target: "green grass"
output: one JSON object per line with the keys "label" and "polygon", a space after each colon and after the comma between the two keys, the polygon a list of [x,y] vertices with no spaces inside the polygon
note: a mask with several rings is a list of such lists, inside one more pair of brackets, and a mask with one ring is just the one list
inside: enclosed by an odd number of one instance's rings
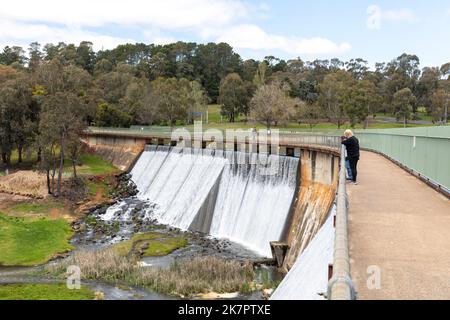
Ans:
{"label": "green grass", "polygon": [[107,180],[108,179],[97,180],[93,181],[88,179],[84,180],[88,190],[90,196],[94,197],[98,194],[100,193],[102,197],[106,197],[110,196],[113,191],[113,187],[111,185]]}
{"label": "green grass", "polygon": [[[221,123],[211,123],[202,125],[203,130],[214,129],[222,130],[231,129],[237,130],[240,129],[244,130],[253,128],[260,129],[264,129],[267,127],[264,124],[254,123],[236,122],[234,123],[225,122]],[[290,123],[285,125],[273,126],[272,129],[286,130],[293,131],[306,132],[310,132],[311,130],[308,124],[302,124]],[[314,132],[327,130],[344,130],[352,127],[348,124],[342,125],[340,129],[338,129],[337,124],[327,123],[320,123],[314,126],[312,130]],[[367,129],[378,129],[399,128],[403,128],[403,123],[371,123]],[[416,127],[427,126],[427,125],[408,124],[407,127]],[[363,129],[364,127],[361,123],[355,126],[356,129]],[[189,129],[193,129],[195,125],[185,126]]]}
{"label": "green grass", "polygon": [[22,213],[45,214],[49,214],[52,209],[56,208],[61,209],[59,208],[64,208],[64,204],[60,202],[52,201],[48,201],[50,202],[34,203],[20,203],[8,208],[8,211],[15,213]]}
{"label": "green grass", "polygon": [[116,252],[122,256],[126,256],[131,251],[133,247],[136,249],[144,248],[142,247],[147,246],[147,247],[143,252],[143,256],[164,256],[170,253],[179,248],[184,247],[189,243],[184,237],[175,237],[171,236],[161,233],[153,232],[148,233],[140,233],[136,234],[130,239],[117,244],[113,247]]}
{"label": "green grass", "polygon": [[177,237],[169,237],[171,238],[156,239],[148,242],[148,248],[144,252],[143,256],[149,257],[150,256],[164,256],[169,254],[175,250],[187,245],[187,241],[185,238]]}
{"label": "green grass", "polygon": [[33,219],[35,218],[26,218],[10,217],[0,213],[0,265],[19,266],[27,266],[43,264],[50,260],[55,254],[74,249],[68,242],[73,233],[68,222],[62,219],[52,220],[45,218]]}
{"label": "green grass", "polygon": [[[104,160],[99,156],[91,154],[83,154],[79,156],[78,162],[77,173],[81,175],[92,175],[107,174],[111,174],[118,173],[119,169],[107,161]],[[71,173],[73,169],[72,170],[72,165],[70,160],[65,160],[65,170],[67,173]]]}
{"label": "green grass", "polygon": [[79,289],[68,289],[65,284],[8,284],[4,285],[0,285],[0,300],[93,300],[95,295],[92,290],[83,286]]}

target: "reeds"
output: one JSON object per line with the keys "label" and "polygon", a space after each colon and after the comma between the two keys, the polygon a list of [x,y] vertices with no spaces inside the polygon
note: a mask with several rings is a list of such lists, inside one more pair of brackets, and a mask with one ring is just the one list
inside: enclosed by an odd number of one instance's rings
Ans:
{"label": "reeds", "polygon": [[246,291],[256,277],[251,264],[209,256],[205,257],[196,257],[191,260],[183,260],[172,264],[169,268],[143,267],[138,265],[137,261],[131,258],[120,256],[115,250],[106,249],[94,251],[78,251],[71,257],[60,263],[47,266],[46,269],[48,273],[62,276],[69,265],[77,265],[81,270],[81,275],[83,279],[113,282],[124,282],[130,285],[145,287],[159,293],[189,297],[196,294],[212,292],[223,293]]}

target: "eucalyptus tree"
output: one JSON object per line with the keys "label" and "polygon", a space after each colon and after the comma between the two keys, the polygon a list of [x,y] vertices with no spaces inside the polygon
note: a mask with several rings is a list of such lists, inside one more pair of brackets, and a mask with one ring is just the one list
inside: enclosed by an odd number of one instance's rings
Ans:
{"label": "eucalyptus tree", "polygon": [[235,122],[238,115],[244,113],[249,100],[248,93],[247,89],[244,82],[241,78],[237,73],[231,73],[224,78],[221,83],[220,88],[220,92],[219,96],[218,101],[221,105],[221,114],[229,118],[229,122]]}
{"label": "eucalyptus tree", "polygon": [[250,102],[251,117],[255,120],[266,125],[267,129],[273,125],[277,125],[281,122],[291,120],[295,114],[296,108],[302,103],[297,99],[291,98],[286,90],[283,90],[278,83],[272,83],[267,85],[263,85],[257,88],[255,93]]}
{"label": "eucalyptus tree", "polygon": [[409,88],[403,88],[395,93],[393,98],[393,102],[394,110],[397,119],[403,119],[403,124],[406,129],[408,118],[409,120],[413,111],[413,106],[416,102],[416,98],[412,92]]}
{"label": "eucalyptus tree", "polygon": [[354,80],[349,72],[340,69],[339,71],[331,73],[324,77],[324,81],[319,86],[319,93],[320,91],[318,102],[323,108],[324,112],[331,122],[335,123],[339,129],[344,124],[346,116],[345,107],[348,102],[351,88]]}

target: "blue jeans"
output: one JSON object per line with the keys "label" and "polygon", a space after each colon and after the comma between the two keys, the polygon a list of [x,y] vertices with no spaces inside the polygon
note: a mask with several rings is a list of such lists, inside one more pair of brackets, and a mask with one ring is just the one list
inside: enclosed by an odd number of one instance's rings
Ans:
{"label": "blue jeans", "polygon": [[351,169],[349,160],[347,159],[345,162],[345,166],[347,171],[347,175],[349,180],[353,180],[352,170]]}

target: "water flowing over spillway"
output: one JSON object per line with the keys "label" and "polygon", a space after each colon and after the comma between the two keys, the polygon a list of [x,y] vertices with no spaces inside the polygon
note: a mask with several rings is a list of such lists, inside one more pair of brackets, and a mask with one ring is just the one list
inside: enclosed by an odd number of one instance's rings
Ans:
{"label": "water flowing over spillway", "polygon": [[[131,172],[132,178],[139,191],[138,198],[155,204],[150,215],[161,223],[170,225],[185,230],[201,225],[201,231],[206,232],[215,237],[226,238],[241,244],[264,256],[271,256],[270,241],[280,240],[289,212],[296,187],[298,159],[289,157],[217,150],[148,146],[139,159]],[[257,165],[257,163],[267,163],[273,166],[265,166]]]}
{"label": "water flowing over spillway", "polygon": [[[229,165],[225,168],[221,182],[210,232],[212,236],[224,237],[243,244],[250,248],[267,256],[271,255],[269,241],[279,240],[287,218],[295,190],[298,160],[294,158],[269,156],[269,160],[279,161],[279,169],[276,175],[260,175],[260,166],[254,165],[248,167],[241,165],[235,166]],[[251,154],[252,163],[256,163],[258,157],[264,157],[264,155]],[[241,153],[235,154],[230,155],[240,157],[247,155]]]}

